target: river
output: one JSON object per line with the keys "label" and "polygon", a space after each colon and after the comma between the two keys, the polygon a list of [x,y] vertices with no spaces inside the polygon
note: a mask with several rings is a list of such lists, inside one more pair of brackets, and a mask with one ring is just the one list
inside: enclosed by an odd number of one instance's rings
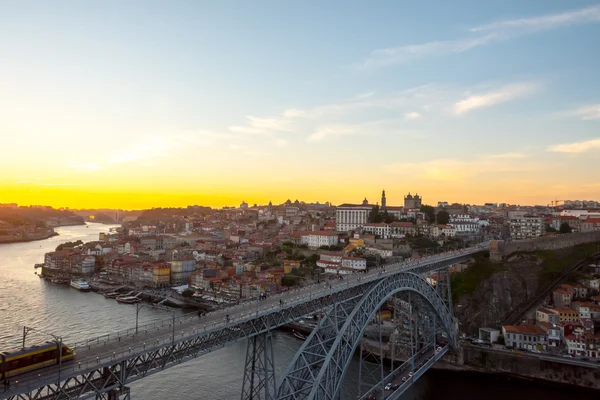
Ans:
{"label": "river", "polygon": [[[83,293],[62,285],[55,285],[34,275],[34,264],[43,262],[44,253],[54,250],[59,243],[78,240],[86,241],[97,240],[99,232],[107,232],[111,226],[91,223],[87,226],[73,226],[56,228],[59,235],[45,240],[25,243],[0,244],[0,351],[21,345],[23,326],[36,328],[28,335],[27,344],[50,339],[48,333],[62,336],[67,343],[101,335],[134,326],[135,306],[119,304],[94,293]],[[245,343],[238,343],[130,384],[133,398],[143,400],[165,400],[169,399],[186,400],[227,400],[239,398],[241,389],[245,356]],[[517,380],[493,375],[470,374],[441,371],[430,371],[405,394],[404,399],[417,400],[452,399],[529,400],[536,398],[555,400],[573,397],[579,400],[597,399],[600,395],[562,386],[550,387],[542,383]],[[280,374],[302,343],[292,336],[283,332],[274,332],[275,371]],[[169,314],[156,310],[143,309],[140,313],[140,323],[167,318]],[[345,386],[342,400],[351,399],[356,391],[353,383]],[[357,366],[355,361],[348,374],[347,382],[356,382]]]}

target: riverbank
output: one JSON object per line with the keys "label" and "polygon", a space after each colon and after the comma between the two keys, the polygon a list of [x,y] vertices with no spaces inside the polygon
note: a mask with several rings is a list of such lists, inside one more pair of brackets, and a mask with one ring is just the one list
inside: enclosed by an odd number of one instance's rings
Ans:
{"label": "riverbank", "polygon": [[59,234],[53,230],[50,233],[50,231],[42,235],[37,235],[33,237],[24,238],[16,239],[4,239],[0,238],[0,245],[3,244],[24,243],[36,241],[45,240],[55,236],[59,236]]}
{"label": "riverbank", "polygon": [[457,354],[448,353],[443,360],[435,364],[432,368],[436,370],[485,375],[495,375],[528,381],[542,382],[546,384],[558,384],[593,391],[597,397],[600,396],[600,364],[584,363],[577,364],[564,360],[559,359],[553,360],[548,357],[541,357],[535,354],[531,354],[501,351],[496,351],[492,349],[470,346],[462,346]]}
{"label": "riverbank", "polygon": [[74,221],[72,222],[61,222],[55,225],[53,225],[51,226],[55,228],[58,227],[79,226],[86,225],[88,224],[85,221],[81,222]]}
{"label": "riverbank", "polygon": [[[510,387],[514,392],[513,398],[521,398],[518,394],[524,391],[532,391],[532,388],[539,387],[543,387],[545,392],[555,392],[558,398],[575,398],[579,400],[596,400],[600,395],[600,393],[596,390],[575,385],[538,379],[530,378],[495,372],[488,372],[465,368],[457,368],[452,364],[441,361],[433,365],[427,372],[424,381],[432,380],[439,383],[444,382],[474,382],[478,386],[486,388],[494,387],[492,388]],[[461,391],[456,391],[453,396],[446,398],[467,398],[460,395]],[[494,396],[491,391],[483,398],[500,398],[500,396]],[[540,395],[533,393],[533,398],[543,398],[547,400],[548,396]]]}

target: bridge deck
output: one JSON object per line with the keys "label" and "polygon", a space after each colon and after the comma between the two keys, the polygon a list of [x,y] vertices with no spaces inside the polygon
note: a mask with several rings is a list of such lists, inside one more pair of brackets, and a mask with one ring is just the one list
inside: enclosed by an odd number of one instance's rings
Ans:
{"label": "bridge deck", "polygon": [[[458,262],[485,248],[478,247],[427,257],[409,262],[397,263],[385,266],[385,272],[381,269],[372,270],[365,274],[347,275],[341,280],[337,279],[296,289],[270,296],[265,300],[249,302],[213,312],[201,318],[189,315],[175,318],[175,339],[172,338],[173,327],[168,325],[168,320],[161,326],[140,327],[138,334],[133,333],[125,335],[108,335],[101,339],[92,339],[84,345],[75,348],[75,360],[64,364],[60,367],[56,365],[11,378],[11,383],[9,391],[1,394],[7,398],[23,393],[32,393],[42,386],[58,383],[60,370],[60,381],[122,361],[129,360],[154,350],[167,347],[192,338],[196,338],[229,328],[234,329],[242,323],[250,321],[321,298],[326,298],[356,287],[374,282],[391,275],[401,272],[410,272],[421,273],[443,268],[454,262]],[[238,340],[250,336],[238,335]],[[266,330],[274,328],[278,326],[266,326]],[[281,321],[279,325],[292,321]],[[29,395],[21,398],[34,398]],[[216,349],[211,347],[207,352]],[[225,318],[229,314],[229,322]],[[302,317],[298,314],[296,320]]]}

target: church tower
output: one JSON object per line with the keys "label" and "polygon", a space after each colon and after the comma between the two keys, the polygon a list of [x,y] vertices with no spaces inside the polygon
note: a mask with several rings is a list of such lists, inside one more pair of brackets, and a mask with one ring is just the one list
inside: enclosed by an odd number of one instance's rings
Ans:
{"label": "church tower", "polygon": [[381,209],[384,210],[385,210],[386,206],[386,197],[385,190],[382,191],[381,204]]}

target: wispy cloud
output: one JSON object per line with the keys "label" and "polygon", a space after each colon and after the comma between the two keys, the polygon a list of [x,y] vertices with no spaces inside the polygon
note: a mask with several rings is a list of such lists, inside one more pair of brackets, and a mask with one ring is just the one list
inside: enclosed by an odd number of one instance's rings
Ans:
{"label": "wispy cloud", "polygon": [[[384,171],[394,174],[410,176],[425,180],[434,181],[463,181],[478,176],[482,176],[491,173],[519,173],[537,171],[542,169],[543,167],[534,161],[528,160],[523,157],[515,157],[516,153],[506,153],[504,154],[488,155],[476,157],[472,159],[464,159],[450,158],[436,159],[417,162],[402,162],[389,164],[384,166]],[[510,162],[506,161],[511,158]]]}
{"label": "wispy cloud", "polygon": [[600,119],[600,104],[595,104],[581,107],[573,111],[569,114],[579,117],[584,120],[591,120]]}
{"label": "wispy cloud", "polygon": [[487,107],[505,102],[528,95],[536,90],[537,85],[529,83],[522,83],[520,84],[515,84],[507,85],[499,89],[485,93],[476,95],[472,95],[463,100],[457,102],[454,106],[454,110],[455,114],[460,115],[464,114],[476,109]]}
{"label": "wispy cloud", "polygon": [[38,186],[45,187],[72,187],[81,186],[80,184],[70,183],[40,183],[36,185]]}
{"label": "wispy cloud", "polygon": [[381,49],[377,49],[372,52],[370,57],[357,67],[360,69],[367,69],[390,66],[407,62],[416,59],[431,56],[436,56],[455,53],[462,53],[477,47],[503,39],[498,35],[490,34],[484,36],[464,39],[443,41],[435,41],[417,44]]}
{"label": "wispy cloud", "polygon": [[274,117],[263,118],[252,116],[247,116],[248,124],[241,126],[230,126],[229,129],[231,132],[248,134],[270,134],[283,131],[283,132],[290,131],[290,122],[286,118]]}
{"label": "wispy cloud", "polygon": [[478,47],[545,30],[549,30],[567,26],[596,22],[600,22],[600,5],[556,14],[501,21],[475,27],[468,29],[473,36],[451,40],[435,41],[374,50],[367,59],[355,66],[360,70],[386,67],[399,64],[423,57],[462,53]]}
{"label": "wispy cloud", "polygon": [[484,32],[504,30],[524,29],[533,30],[545,30],[591,22],[596,22],[600,21],[600,5],[596,5],[591,7],[554,14],[547,15],[528,18],[515,19],[496,22],[476,27],[470,29],[471,32]]}
{"label": "wispy cloud", "polygon": [[420,113],[416,112],[408,112],[404,114],[404,118],[407,120],[412,120],[421,118],[422,116]]}
{"label": "wispy cloud", "polygon": [[288,141],[285,139],[278,139],[275,141],[275,145],[278,147],[284,147],[288,145]]}
{"label": "wispy cloud", "polygon": [[328,126],[318,127],[315,132],[308,137],[307,141],[312,142],[316,142],[321,141],[335,137],[357,134],[358,130],[356,127],[352,126],[336,125],[338,126]]}
{"label": "wispy cloud", "polygon": [[509,152],[511,153],[506,153],[490,155],[486,156],[492,159],[522,159],[527,157],[525,154],[513,152]]}
{"label": "wispy cloud", "polygon": [[383,119],[381,120],[376,120],[363,123],[351,124],[333,124],[318,126],[311,135],[307,138],[307,142],[319,142],[343,136],[381,136],[385,135],[386,137],[397,136],[416,138],[422,138],[428,135],[427,131],[405,129],[406,124],[403,120],[397,119]]}
{"label": "wispy cloud", "polygon": [[586,141],[569,143],[550,146],[547,150],[551,152],[570,153],[582,153],[587,152],[593,150],[600,149],[600,139],[594,139]]}
{"label": "wispy cloud", "polygon": [[[368,118],[364,113],[374,109],[385,111],[398,111],[404,114],[406,120],[420,118],[421,114],[413,110],[419,107],[426,109],[442,101],[448,101],[446,92],[435,84],[427,84],[395,92],[382,94],[373,92],[362,93],[351,98],[307,108],[288,108],[283,110],[279,116],[262,118],[253,116],[247,116],[248,125],[232,126],[228,128],[229,132],[242,135],[253,135],[269,137],[282,133],[304,132],[309,131],[314,132],[309,136],[308,141],[319,141],[332,136],[349,135],[349,130],[356,129],[357,124],[351,128],[345,125],[344,117],[351,115],[352,119]],[[372,123],[368,121],[361,129]]]}
{"label": "wispy cloud", "polygon": [[111,155],[108,160],[108,163],[113,164],[120,164],[138,160],[153,158],[166,155],[170,147],[172,147],[175,142],[167,140],[166,138],[160,137],[151,137],[145,139],[140,143],[130,149],[117,152]]}
{"label": "wispy cloud", "polygon": [[399,110],[412,108],[416,105],[421,105],[445,97],[441,90],[436,84],[428,84],[390,93],[379,94],[372,92],[356,96],[348,99],[333,103],[325,104],[310,108],[304,109],[293,108],[284,110],[281,117],[289,120],[300,119],[314,120],[329,117],[335,117],[350,113],[372,109]]}
{"label": "wispy cloud", "polygon": [[93,164],[67,164],[67,167],[77,170],[86,172],[87,171],[96,171],[101,170],[105,168],[105,166],[97,164],[91,163]]}

